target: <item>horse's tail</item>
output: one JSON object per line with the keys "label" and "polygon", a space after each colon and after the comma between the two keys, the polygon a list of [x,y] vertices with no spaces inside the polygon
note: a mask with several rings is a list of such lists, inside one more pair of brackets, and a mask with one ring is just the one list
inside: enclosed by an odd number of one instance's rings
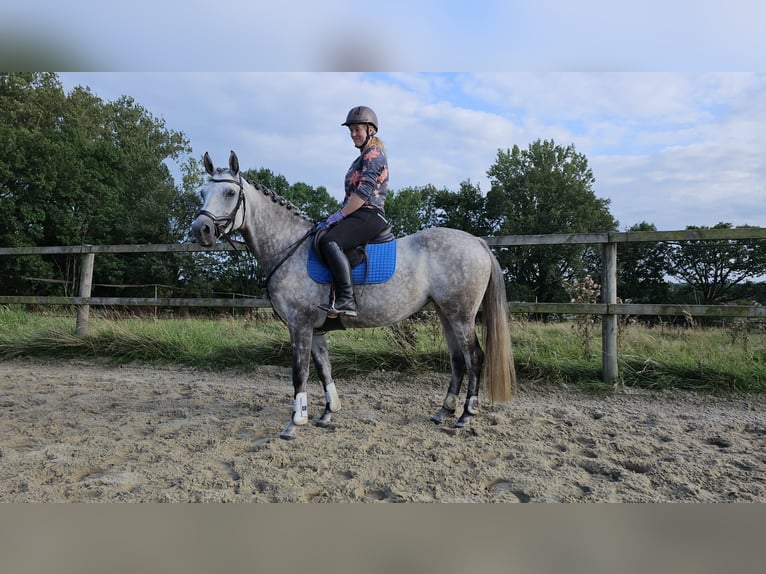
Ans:
{"label": "horse's tail", "polygon": [[503,272],[496,258],[486,243],[483,242],[492,262],[491,276],[482,301],[481,318],[484,328],[484,338],[485,358],[483,370],[483,378],[488,382],[491,402],[506,402],[510,400],[512,391],[516,384],[516,377],[509,323],[509,316]]}

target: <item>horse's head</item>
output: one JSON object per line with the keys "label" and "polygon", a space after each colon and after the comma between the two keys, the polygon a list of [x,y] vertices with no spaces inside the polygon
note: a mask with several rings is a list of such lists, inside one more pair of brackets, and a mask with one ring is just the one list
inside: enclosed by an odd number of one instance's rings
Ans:
{"label": "horse's head", "polygon": [[200,245],[207,247],[211,246],[222,236],[226,236],[243,225],[245,217],[245,198],[243,187],[245,182],[239,172],[239,163],[236,155],[232,150],[229,159],[229,169],[215,168],[213,163],[208,153],[204,154],[204,166],[210,178],[206,184],[201,187],[199,191],[203,200],[203,204],[192,224],[191,228],[195,238]]}

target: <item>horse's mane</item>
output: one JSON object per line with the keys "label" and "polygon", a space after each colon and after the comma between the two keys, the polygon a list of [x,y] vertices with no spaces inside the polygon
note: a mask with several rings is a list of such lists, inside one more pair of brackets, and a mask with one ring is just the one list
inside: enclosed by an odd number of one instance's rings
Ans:
{"label": "horse's mane", "polygon": [[308,216],[295,205],[288,200],[264,185],[260,183],[254,183],[242,176],[245,181],[271,199],[273,203],[278,203],[289,211],[293,211],[295,216],[299,217],[309,222],[311,222]]}

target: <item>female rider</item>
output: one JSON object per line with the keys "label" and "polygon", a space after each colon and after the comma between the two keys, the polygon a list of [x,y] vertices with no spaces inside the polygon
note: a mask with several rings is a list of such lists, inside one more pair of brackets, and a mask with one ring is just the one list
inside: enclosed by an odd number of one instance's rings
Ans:
{"label": "female rider", "polygon": [[377,137],[378,125],[377,116],[373,110],[365,106],[357,106],[350,110],[343,125],[348,127],[353,144],[360,152],[359,156],[353,161],[345,176],[345,197],[341,208],[326,219],[328,230],[319,240],[319,249],[333,276],[334,295],[329,304],[318,305],[331,316],[342,315],[357,316],[357,309],[351,279],[351,269],[345,251],[366,243],[381,233],[389,224],[385,217],[384,205],[388,187],[389,175],[384,143]]}

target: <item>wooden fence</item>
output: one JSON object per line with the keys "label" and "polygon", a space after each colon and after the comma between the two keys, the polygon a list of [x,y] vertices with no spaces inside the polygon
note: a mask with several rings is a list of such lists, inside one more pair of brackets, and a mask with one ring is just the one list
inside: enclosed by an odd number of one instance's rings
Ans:
{"label": "wooden fence", "polygon": [[[673,231],[650,231],[484,237],[488,244],[495,247],[581,244],[600,245],[602,258],[601,303],[509,302],[510,312],[519,314],[534,313],[578,314],[599,315],[602,321],[602,379],[611,384],[618,376],[617,336],[619,315],[672,316],[732,317],[749,318],[766,317],[766,307],[753,305],[707,305],[631,304],[617,303],[617,250],[619,244],[696,241],[766,240],[766,228],[738,228]],[[203,248],[196,244],[117,245],[98,246],[94,245],[44,247],[0,248],[0,256],[67,254],[81,255],[81,272],[78,296],[0,296],[0,304],[77,305],[76,333],[80,336],[86,335],[90,306],[216,307],[247,308],[271,307],[268,299],[248,298],[91,297],[94,256],[101,253],[149,253],[230,251],[234,247],[221,243],[211,248]]]}

